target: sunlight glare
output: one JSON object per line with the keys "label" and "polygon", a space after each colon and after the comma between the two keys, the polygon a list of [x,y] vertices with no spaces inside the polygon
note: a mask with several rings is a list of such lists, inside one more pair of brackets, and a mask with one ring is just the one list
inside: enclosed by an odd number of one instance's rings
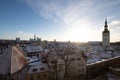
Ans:
{"label": "sunlight glare", "polygon": [[90,27],[90,23],[86,23],[82,21],[78,21],[74,22],[68,25],[70,26],[68,32],[67,30],[68,39],[72,41],[80,41],[85,42],[91,40],[92,36],[90,36],[92,32],[92,31]]}

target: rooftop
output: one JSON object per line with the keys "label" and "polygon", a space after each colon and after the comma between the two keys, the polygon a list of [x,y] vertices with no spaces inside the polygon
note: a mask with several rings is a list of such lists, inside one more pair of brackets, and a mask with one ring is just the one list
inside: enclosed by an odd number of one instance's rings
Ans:
{"label": "rooftop", "polygon": [[22,69],[27,63],[27,61],[23,54],[21,53],[20,49],[16,46],[11,46],[4,48],[3,52],[0,56],[0,74],[9,74],[7,73],[13,74],[18,71]]}

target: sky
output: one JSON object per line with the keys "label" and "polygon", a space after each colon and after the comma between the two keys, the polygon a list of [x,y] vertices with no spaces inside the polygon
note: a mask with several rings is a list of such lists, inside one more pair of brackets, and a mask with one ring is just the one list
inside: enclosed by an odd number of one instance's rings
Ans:
{"label": "sky", "polygon": [[108,28],[110,31],[110,41],[113,42],[120,41],[120,0],[0,0],[0,39],[15,39],[16,37],[20,37],[20,39],[25,40],[29,40],[29,39],[34,37],[34,35],[35,35],[43,40],[52,40],[56,39],[58,41],[73,41],[78,42],[97,41],[102,41],[102,32],[104,29],[105,15],[107,18],[108,24]]}

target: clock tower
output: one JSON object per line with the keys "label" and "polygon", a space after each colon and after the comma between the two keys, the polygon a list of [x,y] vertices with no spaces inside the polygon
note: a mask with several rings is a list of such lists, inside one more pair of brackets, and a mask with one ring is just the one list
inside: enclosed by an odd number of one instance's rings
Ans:
{"label": "clock tower", "polygon": [[108,29],[107,21],[106,17],[105,20],[104,31],[102,33],[102,46],[105,47],[109,47],[110,45],[110,33]]}

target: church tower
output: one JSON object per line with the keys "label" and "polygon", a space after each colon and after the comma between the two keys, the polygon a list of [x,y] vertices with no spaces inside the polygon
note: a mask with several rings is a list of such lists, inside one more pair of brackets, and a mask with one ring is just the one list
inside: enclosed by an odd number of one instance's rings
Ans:
{"label": "church tower", "polygon": [[105,20],[104,31],[102,33],[102,46],[105,47],[109,47],[110,45],[110,33],[108,29],[107,21],[106,17]]}

